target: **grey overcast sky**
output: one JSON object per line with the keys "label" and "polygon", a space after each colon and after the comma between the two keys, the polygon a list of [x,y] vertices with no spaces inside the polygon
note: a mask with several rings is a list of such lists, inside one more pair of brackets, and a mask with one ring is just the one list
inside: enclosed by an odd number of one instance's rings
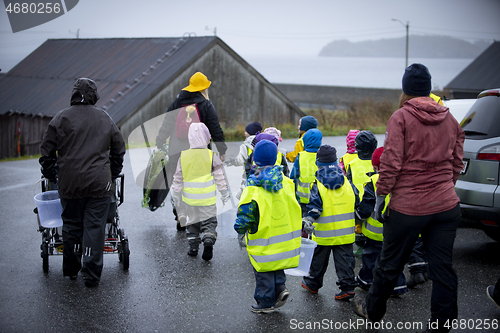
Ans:
{"label": "grey overcast sky", "polygon": [[0,68],[4,74],[48,39],[65,38],[75,38],[78,30],[80,38],[143,37],[179,37],[189,32],[201,36],[217,34],[222,40],[243,57],[258,55],[317,55],[323,46],[334,40],[346,39],[352,41],[372,40],[405,36],[405,25],[392,19],[409,22],[410,34],[445,35],[465,39],[471,42],[478,40],[500,40],[500,0],[351,0],[254,0],[250,1],[218,0],[205,1],[195,0],[183,1],[162,0],[81,0],[73,9],[55,20],[21,32],[13,33],[4,6],[0,4]]}

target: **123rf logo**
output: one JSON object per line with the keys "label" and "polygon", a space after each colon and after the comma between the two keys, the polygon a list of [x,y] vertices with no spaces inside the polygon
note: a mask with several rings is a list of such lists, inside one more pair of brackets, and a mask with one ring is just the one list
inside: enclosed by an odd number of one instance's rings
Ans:
{"label": "123rf logo", "polygon": [[79,0],[42,0],[35,1],[17,0],[4,0],[5,7],[13,33],[25,30],[45,23],[55,19],[63,15],[72,9],[78,4]]}

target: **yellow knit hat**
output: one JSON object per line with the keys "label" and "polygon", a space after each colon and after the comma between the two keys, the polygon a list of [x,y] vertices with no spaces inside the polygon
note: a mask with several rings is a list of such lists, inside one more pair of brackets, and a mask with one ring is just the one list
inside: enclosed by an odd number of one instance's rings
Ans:
{"label": "yellow knit hat", "polygon": [[204,74],[200,72],[196,72],[190,79],[189,81],[189,85],[186,87],[182,89],[191,92],[199,92],[204,90],[208,88],[211,84],[211,83]]}

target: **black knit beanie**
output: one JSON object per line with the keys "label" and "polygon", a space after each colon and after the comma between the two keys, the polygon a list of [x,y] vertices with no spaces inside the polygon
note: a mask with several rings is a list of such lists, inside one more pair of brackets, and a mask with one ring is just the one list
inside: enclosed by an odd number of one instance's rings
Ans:
{"label": "black knit beanie", "polygon": [[336,161],[337,159],[337,153],[336,148],[329,145],[323,145],[318,149],[316,158],[317,162],[324,163],[332,163]]}
{"label": "black knit beanie", "polygon": [[406,68],[403,76],[402,83],[402,87],[403,91],[406,95],[413,96],[429,96],[431,89],[431,75],[427,67],[422,64],[414,63]]}
{"label": "black knit beanie", "polygon": [[262,125],[258,122],[251,122],[253,123],[249,123],[245,128],[245,131],[250,135],[255,135],[260,132],[262,131]]}

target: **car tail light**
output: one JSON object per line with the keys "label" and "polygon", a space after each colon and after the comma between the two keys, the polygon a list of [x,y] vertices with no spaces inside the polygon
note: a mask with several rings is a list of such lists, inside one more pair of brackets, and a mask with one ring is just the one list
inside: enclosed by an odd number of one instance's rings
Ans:
{"label": "car tail light", "polygon": [[482,148],[478,153],[478,160],[485,160],[500,161],[500,144],[496,144],[494,145]]}
{"label": "car tail light", "polygon": [[488,90],[483,92],[478,95],[478,98],[481,98],[487,96],[492,96],[499,97],[500,95],[500,90]]}
{"label": "car tail light", "polygon": [[481,220],[482,223],[486,225],[494,226],[498,226],[499,225],[495,222],[490,220]]}

